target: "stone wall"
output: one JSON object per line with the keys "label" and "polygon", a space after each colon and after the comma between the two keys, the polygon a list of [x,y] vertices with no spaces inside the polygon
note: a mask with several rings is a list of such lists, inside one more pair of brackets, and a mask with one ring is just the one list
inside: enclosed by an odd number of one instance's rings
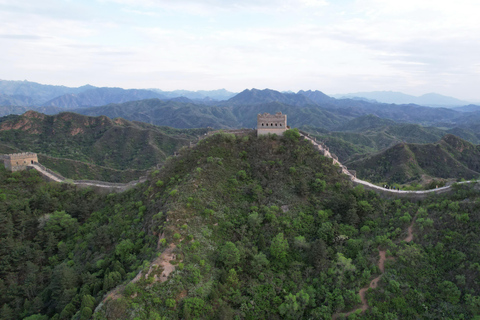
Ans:
{"label": "stone wall", "polygon": [[21,153],[6,155],[3,157],[5,168],[13,172],[15,171],[26,170],[28,165],[30,165],[38,162],[38,158],[36,153],[27,152],[25,153]]}
{"label": "stone wall", "polygon": [[268,134],[276,134],[280,136],[287,130],[287,116],[281,113],[282,112],[278,112],[274,115],[267,113],[257,115],[257,136]]}

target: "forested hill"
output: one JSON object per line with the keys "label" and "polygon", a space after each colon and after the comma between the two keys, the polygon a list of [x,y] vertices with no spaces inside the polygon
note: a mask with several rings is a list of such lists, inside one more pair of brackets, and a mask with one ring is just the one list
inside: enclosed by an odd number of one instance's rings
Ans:
{"label": "forested hill", "polygon": [[387,149],[377,154],[355,158],[347,163],[348,167],[357,171],[357,177],[375,182],[401,183],[418,182],[430,178],[441,178],[470,179],[480,177],[480,146],[474,145],[451,134],[447,134],[436,143],[424,144],[414,144],[402,143]]}
{"label": "forested hill", "polygon": [[[66,177],[80,179],[93,178],[111,181],[116,181],[116,175],[123,176],[115,170],[139,170],[144,171],[164,162],[167,157],[172,155],[183,146],[188,146],[191,141],[206,133],[208,129],[183,130],[164,127],[159,127],[143,123],[129,121],[122,119],[111,119],[105,116],[95,117],[90,117],[72,113],[63,113],[53,116],[48,116],[34,111],[30,111],[20,116],[11,116],[0,119],[0,149],[9,149],[4,153],[15,152],[35,152],[51,157],[45,159],[50,169],[56,170]],[[89,176],[88,169],[82,168],[90,166],[92,171],[100,170],[99,176]],[[78,164],[67,160],[74,160],[84,162],[83,167]],[[130,173],[125,175],[125,179],[134,177]],[[109,172],[98,167],[115,169]]]}
{"label": "forested hill", "polygon": [[[479,257],[476,247],[479,241],[478,192],[468,186],[457,186],[451,198],[437,198],[419,203],[384,199],[351,184],[328,159],[320,155],[308,141],[301,140],[295,131],[288,131],[284,137],[268,136],[218,134],[203,140],[194,148],[183,149],[180,155],[168,161],[162,169],[151,174],[148,181],[125,193],[102,196],[66,185],[45,184],[34,171],[10,173],[0,167],[0,319],[16,319],[97,319],[330,319],[361,306],[359,291],[376,278],[378,288],[365,292],[368,302],[362,315],[360,308],[349,319],[471,318],[480,311]],[[385,265],[377,266],[379,247],[386,256]],[[412,242],[404,242],[408,234],[412,232]]]}

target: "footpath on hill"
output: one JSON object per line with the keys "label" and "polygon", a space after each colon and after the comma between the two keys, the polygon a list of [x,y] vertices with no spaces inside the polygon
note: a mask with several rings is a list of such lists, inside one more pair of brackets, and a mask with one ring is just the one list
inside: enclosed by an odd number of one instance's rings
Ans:
{"label": "footpath on hill", "polygon": [[[379,259],[378,266],[380,271],[380,275],[371,280],[369,284],[365,287],[359,290],[359,294],[361,301],[361,306],[354,309],[348,312],[344,313],[337,313],[332,316],[332,320],[335,320],[342,316],[347,317],[352,314],[361,310],[360,312],[363,312],[367,310],[369,306],[366,297],[366,293],[370,288],[373,289],[377,288],[378,283],[383,276],[385,272],[385,260],[393,260],[396,258],[390,257],[386,257],[386,250],[381,250],[379,247]],[[403,241],[407,242],[411,242],[413,239],[413,226],[416,218],[415,216],[411,223],[407,229],[407,237]]]}

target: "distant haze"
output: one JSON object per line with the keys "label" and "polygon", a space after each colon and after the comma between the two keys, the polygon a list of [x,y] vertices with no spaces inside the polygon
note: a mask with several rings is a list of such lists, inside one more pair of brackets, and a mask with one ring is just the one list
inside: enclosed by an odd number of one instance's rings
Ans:
{"label": "distant haze", "polygon": [[336,98],[347,98],[371,100],[384,103],[401,104],[415,104],[436,107],[451,107],[468,105],[470,102],[434,93],[425,94],[421,96],[408,95],[400,92],[384,91],[377,91],[375,92],[363,92],[332,95]]}

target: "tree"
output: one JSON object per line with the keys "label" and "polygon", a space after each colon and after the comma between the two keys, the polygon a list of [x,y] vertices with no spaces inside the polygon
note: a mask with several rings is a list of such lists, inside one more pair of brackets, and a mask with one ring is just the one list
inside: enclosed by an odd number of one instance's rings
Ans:
{"label": "tree", "polygon": [[285,301],[279,307],[279,311],[282,316],[286,319],[300,319],[302,316],[306,307],[309,303],[310,299],[310,295],[301,290],[295,295],[291,294],[291,293],[287,296],[285,296]]}
{"label": "tree", "polygon": [[236,273],[235,269],[230,269],[228,275],[226,283],[231,287],[235,288],[236,287],[237,287],[239,280],[237,273]]}
{"label": "tree", "polygon": [[133,250],[134,249],[134,245],[132,241],[129,239],[125,239],[127,240],[123,240],[116,246],[115,251],[116,255],[120,256],[120,258],[122,261],[126,261],[128,259],[127,258]]}
{"label": "tree", "polygon": [[195,297],[191,298],[188,298],[184,299],[184,303],[183,312],[185,319],[196,319],[201,318],[201,316],[204,312],[205,301],[199,298]]}
{"label": "tree", "polygon": [[322,239],[318,239],[312,244],[310,252],[310,260],[312,264],[315,268],[317,272],[323,271],[327,268],[328,264],[327,255],[327,247],[325,243]]}
{"label": "tree", "polygon": [[64,211],[55,211],[50,217],[45,226],[45,231],[54,233],[58,237],[56,238],[62,239],[66,237],[75,233],[78,227],[78,223],[77,219],[73,218],[68,214]]}
{"label": "tree", "polygon": [[460,300],[461,292],[455,284],[449,281],[445,281],[439,285],[440,297],[444,300],[449,302],[453,304],[458,304],[459,300]]}
{"label": "tree", "polygon": [[270,248],[270,252],[273,257],[278,260],[284,262],[288,254],[289,246],[287,239],[284,238],[284,233],[280,233],[276,235],[272,241]]}
{"label": "tree", "polygon": [[314,191],[317,192],[323,192],[325,190],[326,186],[326,182],[323,180],[316,178],[312,185]]}
{"label": "tree", "polygon": [[221,248],[220,253],[220,258],[224,265],[230,268],[237,264],[240,260],[240,253],[238,249],[236,248],[235,244],[229,241],[225,243],[225,245]]}
{"label": "tree", "polygon": [[298,129],[296,128],[292,129],[290,129],[285,131],[283,135],[287,140],[296,141],[300,138],[300,134]]}

